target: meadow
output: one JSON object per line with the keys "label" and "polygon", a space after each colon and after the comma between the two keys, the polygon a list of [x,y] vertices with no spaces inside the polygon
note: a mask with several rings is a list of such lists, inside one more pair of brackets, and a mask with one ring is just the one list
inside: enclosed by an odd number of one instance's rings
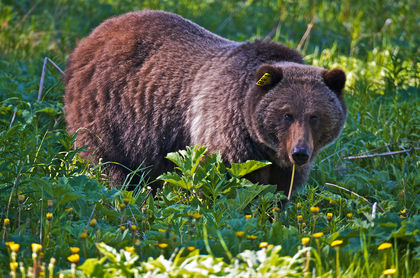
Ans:
{"label": "meadow", "polygon": [[[0,277],[282,277],[420,277],[420,116],[420,36],[420,8],[417,0],[334,1],[289,0],[233,1],[204,0],[200,1],[66,0],[0,0]],[[141,176],[140,182],[127,191],[132,175],[121,185],[113,186],[106,174],[107,163],[96,165],[81,160],[78,149],[73,148],[75,137],[65,131],[63,104],[64,90],[61,73],[48,63],[41,96],[39,90],[44,58],[48,57],[64,70],[68,56],[80,40],[106,18],[139,9],[159,9],[177,13],[220,35],[236,41],[244,41],[267,37],[301,51],[306,63],[328,68],[341,67],[348,74],[345,92],[349,115],[341,136],[317,156],[307,183],[294,193],[290,202],[284,202],[288,192],[276,192],[272,185],[255,185],[243,178],[247,173],[264,166],[265,162],[249,162],[226,167],[218,154],[208,154],[204,146],[193,146],[167,156],[177,168],[162,176],[160,182],[165,184],[155,195],[151,194],[148,168],[141,165],[131,174]]]}

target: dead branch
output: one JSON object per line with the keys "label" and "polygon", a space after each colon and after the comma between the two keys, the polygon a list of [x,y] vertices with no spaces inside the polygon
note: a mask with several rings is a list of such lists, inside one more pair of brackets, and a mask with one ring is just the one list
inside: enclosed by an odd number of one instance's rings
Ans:
{"label": "dead branch", "polygon": [[17,109],[15,109],[10,123],[9,128],[10,129],[11,128],[13,124],[17,113]]}
{"label": "dead branch", "polygon": [[[359,198],[363,199],[365,201],[371,206],[373,205],[369,200],[362,196],[350,190],[340,186],[330,183],[325,183],[325,185],[327,185],[332,186],[345,191],[354,195],[358,197]],[[380,209],[382,213],[385,213],[385,211],[378,203],[377,205],[379,209]]]}
{"label": "dead branch", "polygon": [[349,160],[358,159],[369,158],[385,156],[393,155],[398,154],[410,152],[414,150],[419,150],[420,148],[409,148],[411,149],[397,151],[387,152],[376,154],[367,155],[353,156],[349,156],[344,158],[344,159]]}
{"label": "dead branch", "polygon": [[310,34],[311,30],[312,29],[315,22],[315,17],[313,17],[311,21],[308,25],[306,30],[299,43],[297,47],[297,51],[301,51],[300,50],[303,44],[307,38]]}
{"label": "dead branch", "polygon": [[48,62],[54,66],[61,74],[63,76],[65,75],[64,71],[62,71],[60,67],[53,62],[50,58],[46,57],[45,57],[43,65],[41,77],[40,81],[40,85],[38,95],[37,101],[39,102],[41,100],[43,87],[45,76],[46,65],[47,63]]}
{"label": "dead branch", "polygon": [[39,4],[42,1],[37,1],[30,9],[22,18],[15,26],[14,29],[15,31],[27,18]]}

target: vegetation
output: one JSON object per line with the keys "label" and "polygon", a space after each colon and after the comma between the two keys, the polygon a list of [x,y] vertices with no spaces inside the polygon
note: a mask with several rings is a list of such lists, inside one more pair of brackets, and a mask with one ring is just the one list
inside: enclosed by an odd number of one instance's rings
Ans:
{"label": "vegetation", "polygon": [[[0,276],[25,277],[57,276],[61,273],[69,277],[134,277],[223,276],[238,277],[268,276],[306,277],[420,277],[420,207],[419,116],[420,102],[419,3],[413,0],[335,1],[223,1],[205,0],[201,1],[63,0],[56,1],[0,0],[0,201],[1,205]],[[67,57],[78,41],[106,18],[136,9],[161,9],[178,13],[221,35],[238,41],[270,36],[273,40],[301,50],[307,63],[330,68],[341,66],[348,75],[346,93],[349,115],[341,137],[317,156],[307,184],[295,193],[291,202],[283,202],[287,193],[277,192],[269,185],[255,185],[243,178],[244,174],[265,166],[265,162],[249,162],[225,167],[217,154],[208,154],[205,147],[195,146],[167,156],[176,165],[174,171],[160,176],[166,185],[153,196],[148,188],[147,168],[136,169],[143,178],[133,191],[126,191],[128,183],[113,188],[104,173],[107,164],[92,165],[79,159],[79,149],[72,148],[75,138],[66,133],[63,112],[63,87],[60,73],[48,65],[41,101],[37,101],[43,59],[47,55],[64,70]]]}

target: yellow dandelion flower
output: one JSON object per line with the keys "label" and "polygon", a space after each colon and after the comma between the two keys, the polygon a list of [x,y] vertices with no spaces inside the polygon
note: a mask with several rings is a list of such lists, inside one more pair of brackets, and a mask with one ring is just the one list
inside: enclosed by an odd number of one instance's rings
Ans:
{"label": "yellow dandelion flower", "polygon": [[123,231],[127,228],[123,225],[122,225],[119,227],[121,231]]}
{"label": "yellow dandelion flower", "polygon": [[298,214],[297,219],[300,223],[303,219],[303,216],[302,215],[299,215]]}
{"label": "yellow dandelion flower", "polygon": [[352,218],[354,214],[351,212],[350,212],[345,215],[349,218]]}
{"label": "yellow dandelion flower", "polygon": [[18,263],[16,262],[10,262],[9,266],[10,264],[10,270],[12,271],[16,271],[18,267]]}
{"label": "yellow dandelion flower", "polygon": [[320,209],[318,206],[314,206],[316,207],[312,207],[311,206],[310,211],[315,214],[319,213]]}
{"label": "yellow dandelion flower", "polygon": [[238,231],[237,233],[236,231],[236,235],[238,238],[242,238],[244,234],[244,232],[242,231]]}
{"label": "yellow dandelion flower", "polygon": [[80,261],[80,257],[79,254],[73,254],[67,257],[68,261],[70,261],[72,263],[78,263]]}
{"label": "yellow dandelion flower", "polygon": [[6,242],[5,245],[10,247],[10,245],[16,243],[13,241],[8,241],[10,242]]}
{"label": "yellow dandelion flower", "polygon": [[125,246],[125,250],[130,253],[133,254],[134,254],[135,248],[136,247],[130,246]]}
{"label": "yellow dandelion flower", "polygon": [[401,214],[405,214],[406,213],[406,209],[404,209],[400,211]]}
{"label": "yellow dandelion flower", "polygon": [[16,243],[12,242],[14,243],[9,244],[9,246],[11,250],[11,251],[16,252],[18,252],[20,248],[20,245]]}
{"label": "yellow dandelion flower", "polygon": [[166,243],[162,243],[158,244],[159,247],[163,249],[167,248],[168,246],[168,244]]}
{"label": "yellow dandelion flower", "polygon": [[268,242],[262,242],[259,244],[259,248],[264,248],[268,246]]}
{"label": "yellow dandelion flower", "polygon": [[331,243],[331,247],[333,247],[341,245],[343,242],[343,240],[335,240]]}
{"label": "yellow dandelion flower", "polygon": [[122,204],[119,204],[120,209],[125,209],[126,208],[126,204],[124,203],[120,203]]}
{"label": "yellow dandelion flower", "polygon": [[90,220],[89,224],[90,226],[95,227],[97,224],[97,220],[94,218]]}
{"label": "yellow dandelion flower", "polygon": [[158,229],[158,232],[165,233],[167,231],[164,229]]}
{"label": "yellow dandelion flower", "polygon": [[245,215],[245,219],[247,219],[247,220],[253,217],[251,216],[253,215],[247,214],[249,215]]}
{"label": "yellow dandelion flower", "polygon": [[272,212],[275,213],[276,212],[280,212],[280,208],[276,207],[272,209]]}
{"label": "yellow dandelion flower", "polygon": [[78,247],[70,247],[71,252],[74,254],[78,253],[80,250],[80,248]]}
{"label": "yellow dandelion flower", "polygon": [[384,250],[389,248],[392,247],[392,244],[390,243],[385,242],[385,243],[380,244],[378,248],[378,250]]}
{"label": "yellow dandelion flower", "polygon": [[136,231],[137,228],[136,225],[131,225],[130,228],[132,231]]}
{"label": "yellow dandelion flower", "polygon": [[333,215],[333,213],[327,213],[327,219],[330,220],[332,219]]}
{"label": "yellow dandelion flower", "polygon": [[19,196],[18,194],[18,199],[21,203],[22,202],[25,200],[25,195],[21,194]]}
{"label": "yellow dandelion flower", "polygon": [[191,252],[195,250],[196,248],[193,246],[189,246],[188,245],[187,250]]}
{"label": "yellow dandelion flower", "polygon": [[82,234],[81,232],[80,238],[85,239],[87,238],[87,233],[83,232]]}
{"label": "yellow dandelion flower", "polygon": [[255,235],[248,235],[247,238],[251,240],[253,240],[257,239],[257,236]]}
{"label": "yellow dandelion flower", "polygon": [[306,227],[306,223],[304,221],[302,224],[302,227]]}
{"label": "yellow dandelion flower", "polygon": [[9,226],[10,224],[10,219],[9,218],[5,218],[4,221],[4,226]]}
{"label": "yellow dandelion flower", "polygon": [[197,220],[199,220],[202,216],[202,215],[196,212],[191,215]]}
{"label": "yellow dandelion flower", "polygon": [[301,239],[302,245],[306,246],[310,241],[310,238],[308,237],[304,237]]}
{"label": "yellow dandelion flower", "polygon": [[129,198],[123,198],[123,202],[126,204],[128,204],[130,200]]}
{"label": "yellow dandelion flower", "polygon": [[267,247],[267,249],[271,249],[275,247],[274,246],[273,244],[269,244]]}
{"label": "yellow dandelion flower", "polygon": [[320,232],[312,234],[313,237],[315,238],[319,238],[323,236],[323,232]]}
{"label": "yellow dandelion flower", "polygon": [[53,218],[53,214],[48,212],[46,215],[47,220],[51,220]]}
{"label": "yellow dandelion flower", "polygon": [[388,269],[387,269],[383,271],[383,275],[392,275],[396,273],[396,269],[392,268]]}
{"label": "yellow dandelion flower", "polygon": [[37,243],[33,243],[31,244],[32,250],[35,254],[36,253],[41,250],[42,250],[42,245]]}

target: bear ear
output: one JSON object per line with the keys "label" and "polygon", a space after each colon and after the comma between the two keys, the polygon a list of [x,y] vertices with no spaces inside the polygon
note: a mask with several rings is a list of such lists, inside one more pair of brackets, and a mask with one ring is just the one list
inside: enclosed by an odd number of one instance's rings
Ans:
{"label": "bear ear", "polygon": [[338,95],[341,95],[343,89],[345,85],[346,78],[345,74],[343,70],[339,68],[335,68],[337,69],[328,70],[324,71],[323,75],[324,81],[328,88],[329,88]]}
{"label": "bear ear", "polygon": [[273,87],[279,82],[280,82],[283,77],[283,74],[281,68],[276,68],[270,65],[265,64],[259,67],[256,74],[257,79],[256,84],[257,86],[262,88],[265,90],[267,90]]}

